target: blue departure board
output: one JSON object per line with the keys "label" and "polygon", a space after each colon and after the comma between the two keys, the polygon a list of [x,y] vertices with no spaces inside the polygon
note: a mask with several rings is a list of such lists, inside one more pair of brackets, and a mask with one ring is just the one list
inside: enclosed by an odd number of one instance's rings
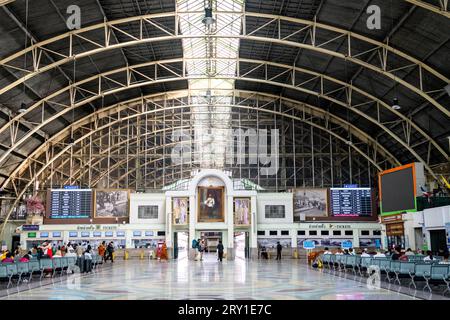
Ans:
{"label": "blue departure board", "polygon": [[92,215],[92,208],[93,204],[92,191],[91,189],[52,189],[50,192],[50,213],[49,217],[52,219],[63,219],[90,218]]}
{"label": "blue departure board", "polygon": [[372,196],[370,188],[330,188],[330,212],[331,216],[340,217],[368,217],[372,216]]}

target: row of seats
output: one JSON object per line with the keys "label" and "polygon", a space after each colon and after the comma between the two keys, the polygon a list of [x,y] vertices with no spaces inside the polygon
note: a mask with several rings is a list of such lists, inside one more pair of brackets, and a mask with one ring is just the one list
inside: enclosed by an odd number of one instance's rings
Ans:
{"label": "row of seats", "polygon": [[430,284],[442,284],[447,285],[444,294],[450,291],[450,265],[446,264],[439,264],[440,260],[425,261],[414,258],[409,261],[404,261],[392,260],[389,258],[378,258],[364,257],[352,255],[322,255],[321,258],[324,267],[333,268],[336,270],[345,271],[351,269],[354,273],[358,272],[362,276],[365,274],[370,275],[371,272],[379,270],[380,273],[385,275],[385,279],[390,282],[393,280],[401,285],[400,278],[410,278],[409,286],[413,286],[417,288],[416,282],[421,281],[425,281],[425,285],[423,289],[427,288],[431,292]]}
{"label": "row of seats", "polygon": [[[13,279],[17,279],[17,286],[26,279],[29,283],[33,279],[33,275],[38,274],[41,281],[46,272],[50,271],[53,278],[59,271],[61,277],[64,273],[68,274],[73,272],[77,266],[77,257],[62,257],[59,258],[35,260],[31,260],[28,262],[5,263],[0,265],[0,279],[8,281],[7,288],[11,286]],[[103,262],[102,257],[98,255],[94,255],[92,261],[92,268],[95,269]]]}

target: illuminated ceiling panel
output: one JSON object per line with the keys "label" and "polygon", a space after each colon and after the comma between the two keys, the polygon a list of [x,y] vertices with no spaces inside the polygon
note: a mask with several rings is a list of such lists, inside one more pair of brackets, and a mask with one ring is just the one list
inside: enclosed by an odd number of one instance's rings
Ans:
{"label": "illuminated ceiling panel", "polygon": [[[231,107],[222,106],[232,103],[232,97],[227,95],[230,89],[234,89],[234,80],[224,80],[224,78],[236,76],[237,60],[239,52],[239,40],[235,38],[217,38],[213,36],[231,36],[240,34],[242,23],[241,15],[244,9],[243,1],[235,0],[214,1],[194,0],[178,0],[177,5],[177,11],[181,14],[179,24],[182,35],[205,35],[206,37],[194,39],[183,39],[183,57],[197,59],[186,61],[186,72],[191,76],[196,76],[204,78],[189,80],[189,89],[198,90],[192,98],[192,103],[204,105],[192,107],[192,121],[194,129],[195,148],[194,155],[198,155],[197,162],[202,168],[223,168],[225,163],[226,144],[231,140],[229,129],[231,125]],[[207,20],[205,8],[212,8],[212,16]],[[214,105],[220,101],[221,107]]]}

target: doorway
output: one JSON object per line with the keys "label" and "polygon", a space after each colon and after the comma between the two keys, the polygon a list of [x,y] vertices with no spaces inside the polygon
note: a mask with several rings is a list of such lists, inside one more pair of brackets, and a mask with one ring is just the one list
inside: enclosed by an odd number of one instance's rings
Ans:
{"label": "doorway", "polygon": [[174,242],[174,259],[182,259],[187,258],[188,254],[188,247],[189,249],[188,242],[188,236],[189,238],[188,232],[174,232],[174,238],[173,236]]}
{"label": "doorway", "polygon": [[447,230],[441,229],[439,230],[430,230],[430,235],[431,249],[432,253],[437,255],[439,252],[439,250],[445,250],[447,246],[446,231]]}
{"label": "doorway", "polygon": [[205,240],[206,244],[205,252],[204,253],[203,258],[204,260],[210,258],[212,259],[214,256],[214,260],[217,260],[217,244],[218,246],[220,240],[223,244],[223,235],[221,231],[203,231],[201,232],[200,233],[200,239],[201,239]]}
{"label": "doorway", "polygon": [[235,257],[238,258],[245,259],[249,258],[250,254],[249,249],[249,232],[239,231],[241,232],[235,232],[234,235],[234,239]]}
{"label": "doorway", "polygon": [[[12,238],[12,250],[15,250],[20,244],[20,236],[16,235],[13,235]],[[22,249],[24,249],[23,247]]]}

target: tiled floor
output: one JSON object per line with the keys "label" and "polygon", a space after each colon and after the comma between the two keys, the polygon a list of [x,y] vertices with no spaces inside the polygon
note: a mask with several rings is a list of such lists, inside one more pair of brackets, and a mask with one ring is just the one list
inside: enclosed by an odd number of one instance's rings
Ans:
{"label": "tiled floor", "polygon": [[246,261],[239,259],[233,262],[225,261],[221,264],[217,262],[215,256],[210,256],[201,262],[183,260],[166,262],[129,260],[116,262],[113,267],[107,266],[95,274],[57,277],[47,285],[19,292],[13,288],[8,291],[9,295],[2,298],[19,300],[34,299],[187,299],[296,299],[350,300],[413,299],[413,297],[385,289],[369,289],[364,283],[335,276],[329,273],[310,269],[296,260],[274,261]]}

